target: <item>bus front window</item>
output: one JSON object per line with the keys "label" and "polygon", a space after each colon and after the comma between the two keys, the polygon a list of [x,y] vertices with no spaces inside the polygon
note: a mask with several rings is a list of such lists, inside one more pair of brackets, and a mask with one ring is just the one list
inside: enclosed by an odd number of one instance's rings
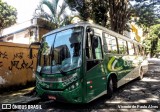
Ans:
{"label": "bus front window", "polygon": [[40,55],[38,61],[38,66],[41,66],[42,68],[41,72],[47,74],[61,73],[59,72],[62,71],[66,72],[74,69],[81,66],[81,46],[83,34],[83,28],[81,27],[74,27],[76,28],[69,29],[52,34],[45,37],[43,39],[40,51]]}

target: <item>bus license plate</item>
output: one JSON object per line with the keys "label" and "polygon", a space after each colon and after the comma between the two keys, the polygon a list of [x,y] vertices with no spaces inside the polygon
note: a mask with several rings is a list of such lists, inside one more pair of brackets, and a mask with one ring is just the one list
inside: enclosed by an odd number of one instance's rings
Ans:
{"label": "bus license plate", "polygon": [[56,100],[56,97],[54,96],[48,96],[48,99],[52,100]]}

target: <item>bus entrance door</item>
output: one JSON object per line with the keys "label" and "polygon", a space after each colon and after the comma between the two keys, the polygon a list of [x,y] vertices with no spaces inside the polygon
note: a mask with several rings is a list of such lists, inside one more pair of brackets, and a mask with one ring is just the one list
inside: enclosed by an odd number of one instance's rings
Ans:
{"label": "bus entrance door", "polygon": [[97,96],[99,95],[105,90],[106,84],[104,69],[103,58],[102,47],[101,40],[100,36],[98,36],[94,35],[93,37],[89,37],[87,41],[86,50],[86,75],[85,77],[86,81],[86,85],[87,89],[86,87],[87,100],[89,101],[93,99]]}

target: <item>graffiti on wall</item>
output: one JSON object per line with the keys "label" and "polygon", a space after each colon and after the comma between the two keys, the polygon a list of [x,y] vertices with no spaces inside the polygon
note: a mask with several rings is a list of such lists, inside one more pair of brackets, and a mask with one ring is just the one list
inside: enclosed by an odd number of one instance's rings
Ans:
{"label": "graffiti on wall", "polygon": [[24,69],[33,69],[33,59],[29,64],[29,61],[28,63],[24,57],[24,53],[22,52],[17,52],[19,53],[15,53],[12,60],[11,61],[9,68],[9,70],[13,70],[11,69],[15,68],[19,70]]}
{"label": "graffiti on wall", "polygon": [[0,50],[0,58],[7,59],[8,59],[8,56],[6,52],[1,52]]}
{"label": "graffiti on wall", "polygon": [[[6,52],[1,52],[0,50],[0,59],[5,60],[3,59],[8,59],[8,56]],[[3,61],[0,61],[0,67],[3,67]]]}
{"label": "graffiti on wall", "polygon": [[[9,59],[10,61],[9,65],[8,70],[13,70],[13,68],[20,70],[23,69],[33,69],[33,62],[34,64],[33,60],[31,60],[29,59],[29,55],[25,56],[25,53],[23,52],[18,52],[14,54],[12,54],[13,56],[8,55],[10,56],[8,56],[7,52],[1,52],[0,50],[0,60],[1,58],[0,63],[0,67],[3,67],[3,63],[4,65],[3,60],[4,62],[6,58],[8,60]],[[33,54],[33,59],[36,58],[37,58],[37,54]],[[10,59],[7,57],[12,57],[14,58],[10,58]]]}
{"label": "graffiti on wall", "polygon": [[9,70],[12,70],[13,68],[14,67],[19,70],[24,69],[33,69],[33,59],[31,63],[27,63],[24,59],[22,62],[22,63],[19,61],[11,61],[11,65],[9,66]]}
{"label": "graffiti on wall", "polygon": [[33,49],[33,57],[31,60],[29,57],[29,47],[30,46],[26,45],[11,43],[2,43],[4,42],[0,43],[0,89],[1,87],[5,87],[12,86],[22,84],[27,84],[27,82],[33,81],[35,80],[34,73],[36,67],[38,51],[38,47]]}

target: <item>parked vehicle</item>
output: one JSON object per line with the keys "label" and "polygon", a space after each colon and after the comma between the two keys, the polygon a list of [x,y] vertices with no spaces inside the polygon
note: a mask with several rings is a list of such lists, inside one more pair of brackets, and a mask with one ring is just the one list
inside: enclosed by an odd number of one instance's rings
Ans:
{"label": "parked vehicle", "polygon": [[39,96],[43,98],[47,98],[55,100],[62,102],[79,103],[86,103],[90,102],[99,97],[106,94],[110,97],[112,96],[114,90],[134,79],[139,77],[141,79],[143,78],[143,74],[148,71],[148,63],[146,59],[145,52],[145,47],[137,42],[129,38],[107,29],[98,25],[87,23],[82,22],[80,23],[74,24],[63,27],[50,32],[43,36],[43,40],[40,44],[39,43],[40,47],[38,55],[36,75],[36,90]]}

